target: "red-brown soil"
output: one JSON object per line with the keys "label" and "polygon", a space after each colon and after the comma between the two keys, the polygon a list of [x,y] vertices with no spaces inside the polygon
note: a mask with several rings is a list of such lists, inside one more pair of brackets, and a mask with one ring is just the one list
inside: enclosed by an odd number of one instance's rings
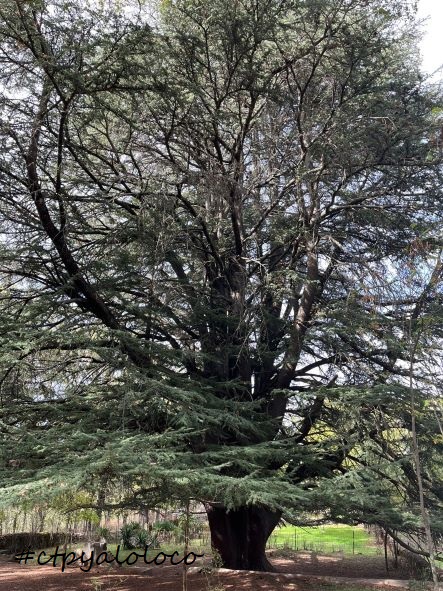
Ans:
{"label": "red-brown soil", "polygon": [[[270,557],[279,574],[232,572],[211,573],[199,572],[197,561],[188,576],[188,591],[315,591],[332,589],[330,580],[323,583],[312,575],[334,577],[383,578],[407,578],[406,574],[396,571],[386,574],[381,558],[329,556],[322,556],[305,553],[294,554],[292,558],[286,557],[273,557],[272,552]],[[65,572],[51,566],[21,565],[3,556],[0,560],[0,591],[182,591],[182,566],[155,566],[111,567],[107,566],[95,567],[85,574],[77,567],[68,567]],[[286,573],[299,573],[299,578],[291,579]],[[349,586],[349,582],[344,582],[338,586],[344,590]]]}

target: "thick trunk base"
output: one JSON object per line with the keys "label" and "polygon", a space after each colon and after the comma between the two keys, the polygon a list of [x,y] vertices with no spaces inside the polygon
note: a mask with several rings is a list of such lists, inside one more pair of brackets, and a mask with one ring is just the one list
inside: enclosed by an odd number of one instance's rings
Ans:
{"label": "thick trunk base", "polygon": [[273,567],[267,559],[265,551],[268,538],[280,520],[281,513],[264,508],[255,506],[243,507],[228,512],[224,507],[218,507],[208,506],[207,511],[213,548],[218,552],[225,568],[240,570],[272,571]]}

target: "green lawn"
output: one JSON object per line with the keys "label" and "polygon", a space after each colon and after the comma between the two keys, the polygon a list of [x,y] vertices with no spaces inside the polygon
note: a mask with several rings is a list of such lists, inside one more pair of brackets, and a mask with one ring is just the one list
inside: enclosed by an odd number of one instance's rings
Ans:
{"label": "green lawn", "polygon": [[311,550],[325,553],[342,552],[346,554],[352,554],[375,555],[380,553],[380,549],[375,546],[374,540],[370,534],[361,527],[355,527],[344,525],[328,525],[316,527],[299,527],[288,525],[276,529],[271,536],[268,544],[270,548],[288,548],[298,550]]}

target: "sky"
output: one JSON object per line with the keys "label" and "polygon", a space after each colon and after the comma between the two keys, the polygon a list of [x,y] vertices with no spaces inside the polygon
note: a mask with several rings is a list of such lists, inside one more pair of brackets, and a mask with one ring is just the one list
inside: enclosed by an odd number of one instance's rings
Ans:
{"label": "sky", "polygon": [[[420,20],[429,17],[423,25],[424,36],[420,47],[422,55],[423,65],[424,72],[430,73],[434,72],[437,68],[443,64],[443,0],[419,0],[418,5],[418,13]],[[439,78],[443,78],[443,71],[439,73]]]}

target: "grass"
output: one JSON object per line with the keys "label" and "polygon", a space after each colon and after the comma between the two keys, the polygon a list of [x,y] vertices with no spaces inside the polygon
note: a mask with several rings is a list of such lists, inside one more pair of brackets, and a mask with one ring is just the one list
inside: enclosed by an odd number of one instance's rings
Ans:
{"label": "grass", "polygon": [[270,548],[287,548],[297,550],[309,550],[326,553],[342,552],[345,554],[358,554],[372,556],[379,554],[380,550],[375,544],[371,535],[361,527],[355,527],[344,525],[328,525],[316,527],[297,527],[292,525],[288,525],[276,529],[271,536],[268,544]]}

